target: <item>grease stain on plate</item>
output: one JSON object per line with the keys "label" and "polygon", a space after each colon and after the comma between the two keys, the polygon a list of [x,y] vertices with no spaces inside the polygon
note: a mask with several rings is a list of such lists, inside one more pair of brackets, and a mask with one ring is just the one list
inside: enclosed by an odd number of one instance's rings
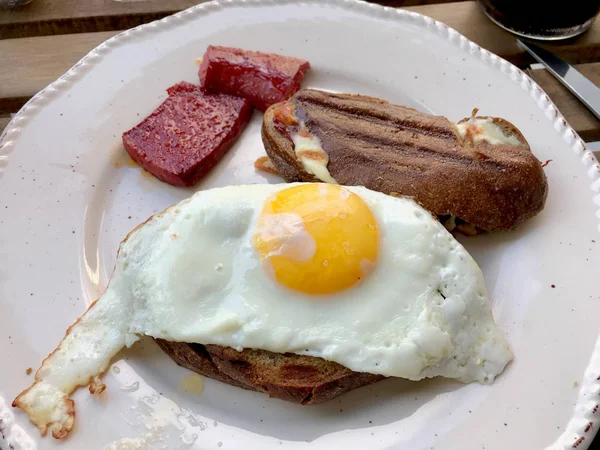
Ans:
{"label": "grease stain on plate", "polygon": [[134,168],[139,168],[139,166],[129,155],[125,149],[121,140],[119,138],[109,149],[110,161],[115,168],[127,167]]}
{"label": "grease stain on plate", "polygon": [[202,376],[195,373],[187,375],[180,381],[179,386],[180,391],[192,395],[200,395],[204,388],[204,379]]}

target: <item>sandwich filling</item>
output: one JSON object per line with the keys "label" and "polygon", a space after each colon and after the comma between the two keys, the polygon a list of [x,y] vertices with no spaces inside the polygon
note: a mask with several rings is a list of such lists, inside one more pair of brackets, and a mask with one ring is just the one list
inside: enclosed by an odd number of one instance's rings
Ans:
{"label": "sandwich filling", "polygon": [[300,131],[292,135],[292,139],[296,156],[301,163],[305,171],[313,175],[321,181],[332,184],[338,184],[336,180],[332,177],[327,168],[329,160],[328,154],[322,148],[321,143],[318,137],[309,132],[305,125],[301,123]]}
{"label": "sandwich filling", "polygon": [[327,168],[329,161],[328,155],[324,150],[318,137],[311,133],[305,123],[297,118],[294,112],[294,106],[289,103],[285,103],[275,109],[273,116],[274,124],[275,128],[289,139],[293,144],[295,154],[297,159],[301,164],[305,172],[315,177],[320,181],[332,184],[338,184],[336,180],[332,177]]}
{"label": "sandwich filling", "polygon": [[484,141],[494,145],[500,144],[516,146],[521,146],[524,144],[514,135],[507,136],[503,131],[501,127],[494,122],[492,118],[487,117],[485,118],[471,117],[469,120],[456,124],[456,128],[459,136],[462,138],[468,138],[475,144],[479,142]]}

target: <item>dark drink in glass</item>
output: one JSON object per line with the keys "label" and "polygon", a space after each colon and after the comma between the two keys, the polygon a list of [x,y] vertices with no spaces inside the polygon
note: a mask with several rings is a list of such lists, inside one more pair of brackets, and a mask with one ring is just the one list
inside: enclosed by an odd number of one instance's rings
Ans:
{"label": "dark drink in glass", "polygon": [[494,22],[511,32],[529,38],[549,40],[565,39],[582,33],[589,28],[600,10],[600,0],[575,0],[565,1],[533,0],[478,0],[484,11]]}

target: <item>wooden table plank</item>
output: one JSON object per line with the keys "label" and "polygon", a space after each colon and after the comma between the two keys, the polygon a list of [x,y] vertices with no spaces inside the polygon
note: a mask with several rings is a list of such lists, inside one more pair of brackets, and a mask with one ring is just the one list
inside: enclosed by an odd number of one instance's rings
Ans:
{"label": "wooden table plank", "polygon": [[0,16],[0,35],[4,38],[14,38],[32,36],[52,35],[70,33],[118,30],[130,28],[160,18],[202,2],[201,0],[156,0],[134,1],[94,0],[35,0],[26,6],[5,11]]}
{"label": "wooden table plank", "polygon": [[0,64],[0,115],[4,115],[18,111],[28,99],[64,73],[91,50],[104,41],[118,32],[102,32],[96,33],[29,38],[0,40],[0,55],[2,55],[2,64]]}
{"label": "wooden table plank", "polygon": [[[0,40],[0,53],[3,57],[4,64],[0,65],[0,115],[16,112],[29,98],[65,72],[90,50],[117,32],[102,32],[17,39],[13,40]],[[571,124],[585,140],[600,140],[600,122],[576,99],[545,70],[534,70],[528,72],[548,93]],[[594,82],[600,86],[600,63],[591,63],[576,66],[580,70]]]}
{"label": "wooden table plank", "polygon": [[8,116],[3,116],[5,117],[0,117],[0,134],[8,124],[10,120],[10,117]]}
{"label": "wooden table plank", "polygon": [[[36,0],[21,11],[8,12],[0,15],[0,36],[7,37],[32,33],[31,27],[42,26],[35,34],[54,34],[64,33],[67,29],[71,33],[79,32],[89,27],[89,31],[97,29],[102,30],[110,30],[123,29],[161,17],[196,2],[196,0],[149,0],[138,2],[117,2],[110,0],[93,0],[82,2],[78,0]],[[514,36],[495,25],[484,15],[473,0],[452,3],[412,6],[406,9],[424,14],[446,23],[480,45],[522,67],[532,62],[531,58],[517,46]],[[597,62],[600,58],[600,21],[596,21],[590,30],[582,36],[570,41],[547,45],[556,53],[574,63]],[[96,25],[77,21],[90,20],[97,21]],[[410,1],[445,1],[443,0],[405,0]],[[29,6],[34,9],[28,11]]]}
{"label": "wooden table plank", "polygon": [[[525,66],[533,62],[532,58],[517,45],[515,36],[500,28],[489,20],[474,1],[462,3],[420,6],[407,9],[426,15],[445,23],[481,46],[521,67]],[[545,44],[538,43],[574,64],[600,61],[600,21],[596,21],[586,33],[574,39]]]}
{"label": "wooden table plank", "polygon": [[[0,15],[0,36],[7,38],[13,38],[86,32],[110,31],[127,29],[154,20],[159,19],[173,13],[203,2],[203,0],[155,0],[133,1],[95,0],[35,0],[28,5],[10,10]],[[422,5],[436,3],[447,3],[460,0],[376,0],[372,2],[396,7]]]}
{"label": "wooden table plank", "polygon": [[[0,40],[0,53],[3,62],[0,66],[0,116],[15,112],[32,96],[66,71],[88,52],[102,42],[118,32],[103,32]],[[519,51],[514,38],[504,31],[492,25],[486,33],[486,27],[472,25],[480,19],[487,20],[472,1],[447,5],[420,6],[409,8],[444,20],[480,44],[497,53],[510,57],[512,52]],[[529,72],[551,96],[568,120],[586,141],[600,139],[600,122],[544,70]],[[600,86],[600,63],[582,65],[578,67],[595,82]],[[600,35],[600,28],[595,27],[585,40],[595,39],[594,34]]]}
{"label": "wooden table plank", "polygon": [[29,38],[0,40],[0,55],[2,55],[2,64],[0,64],[0,98],[30,97],[40,90],[52,81],[60,76],[90,51],[98,45],[118,32],[101,32],[99,33],[85,33],[73,35],[65,35]]}
{"label": "wooden table plank", "polygon": [[[155,0],[124,2],[109,0],[33,0],[29,5],[4,11],[0,16],[0,36],[7,38],[47,35],[90,31],[101,31],[107,27],[117,27],[112,29],[123,29],[153,20],[200,3],[202,0]],[[133,19],[138,23],[132,24]]]}

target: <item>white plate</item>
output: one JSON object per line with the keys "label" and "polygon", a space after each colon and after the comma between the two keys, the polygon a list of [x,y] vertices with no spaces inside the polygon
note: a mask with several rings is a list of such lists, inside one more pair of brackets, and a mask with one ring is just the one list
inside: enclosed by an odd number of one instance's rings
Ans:
{"label": "white plate", "polygon": [[[298,448],[523,449],[588,447],[598,426],[600,354],[596,345],[600,307],[598,283],[599,254],[598,213],[600,182],[598,163],[538,86],[516,68],[484,50],[442,24],[416,14],[349,1],[310,2],[236,1],[204,4],[168,18],[126,32],[100,45],[64,76],[30,101],[7,128],[0,149],[0,355],[0,438],[19,448],[97,449],[126,437],[138,439],[139,448]],[[74,396],[78,409],[76,430],[64,444],[40,436],[24,415],[8,406],[17,393],[32,382],[25,369],[35,367],[57,344],[67,326],[105,289],[119,242],[133,226],[150,215],[191,194],[192,190],[170,187],[124,163],[119,136],[165,99],[165,88],[182,79],[197,83],[195,60],[210,43],[279,52],[308,59],[313,66],[304,86],[374,95],[460,120],[476,106],[484,115],[503,116],[520,127],[540,160],[552,159],[546,170],[551,187],[545,211],[515,232],[462,239],[485,273],[497,323],[506,333],[516,357],[492,386],[464,385],[439,379],[415,383],[392,379],[350,393],[322,406],[300,407],[207,379],[202,395],[187,394],[180,388],[187,371],[176,366],[149,341],[121,354],[105,377],[108,394],[98,401],[81,388]],[[251,162],[263,152],[259,131],[261,116],[256,112],[251,124],[234,148],[196,189],[233,184],[276,181],[255,172]]]}

